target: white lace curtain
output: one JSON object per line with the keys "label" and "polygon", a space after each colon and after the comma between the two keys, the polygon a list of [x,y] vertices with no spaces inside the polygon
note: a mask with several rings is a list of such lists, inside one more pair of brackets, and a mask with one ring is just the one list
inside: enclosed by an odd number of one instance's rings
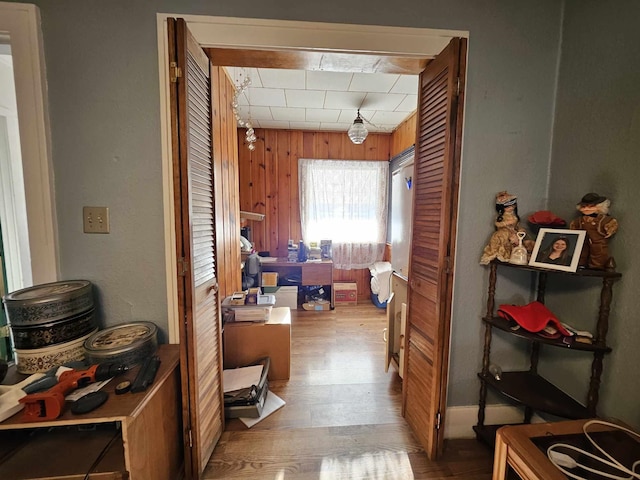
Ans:
{"label": "white lace curtain", "polygon": [[367,268],[375,262],[382,260],[386,240],[389,163],[384,161],[359,161],[299,159],[299,169],[300,213],[304,243],[326,239],[332,240],[332,254],[335,267],[339,269],[354,269]]}

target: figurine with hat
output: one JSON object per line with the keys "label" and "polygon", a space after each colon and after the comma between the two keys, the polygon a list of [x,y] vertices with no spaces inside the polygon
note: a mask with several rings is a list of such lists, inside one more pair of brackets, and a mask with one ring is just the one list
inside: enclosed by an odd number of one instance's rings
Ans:
{"label": "figurine with hat", "polygon": [[[502,262],[509,262],[513,248],[519,244],[520,240],[518,236],[518,232],[522,232],[526,233],[520,225],[520,220],[517,210],[517,195],[509,194],[506,190],[496,194],[496,203],[495,207],[498,214],[495,223],[496,229],[484,249],[480,260],[480,264],[485,265],[491,261],[496,259]],[[527,240],[524,244],[528,252],[531,252],[532,240]]]}
{"label": "figurine with hat", "polygon": [[609,254],[608,247],[608,239],[618,231],[618,221],[609,215],[610,199],[595,193],[588,193],[582,197],[581,201],[576,205],[576,209],[581,212],[581,216],[571,222],[570,228],[576,230],[586,230],[586,237],[580,257],[579,266],[596,269],[615,268],[615,264]]}

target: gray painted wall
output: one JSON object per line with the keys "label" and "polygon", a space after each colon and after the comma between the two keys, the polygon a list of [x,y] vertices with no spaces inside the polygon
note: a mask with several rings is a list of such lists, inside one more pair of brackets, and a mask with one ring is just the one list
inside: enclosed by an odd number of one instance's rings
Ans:
{"label": "gray painted wall", "polygon": [[[166,332],[167,326],[160,146],[159,99],[155,12],[213,15],[466,30],[470,31],[460,207],[453,316],[449,405],[476,405],[479,387],[476,373],[480,367],[483,341],[481,319],[486,303],[487,269],[478,263],[483,246],[493,230],[495,193],[504,189],[519,195],[519,211],[522,216],[545,207],[551,146],[551,136],[563,3],[556,0],[517,1],[507,0],[408,0],[390,3],[386,0],[370,0],[361,12],[345,1],[200,1],[58,0],[54,2],[37,0],[41,10],[49,88],[53,150],[63,278],[85,278],[94,281],[100,292],[103,320],[106,325],[135,320],[153,320]],[[108,206],[111,210],[111,235],[83,235],[80,216],[83,205]],[[501,279],[500,302],[531,300],[529,278],[510,275]],[[497,339],[493,348],[495,359],[504,367],[525,367],[526,357],[507,340]]]}
{"label": "gray painted wall", "polygon": [[[640,3],[634,0],[588,1],[571,0],[566,2],[553,146],[549,207],[559,215],[572,220],[576,215],[575,205],[585,193],[594,191],[609,197],[612,203],[610,214],[620,222],[619,232],[610,241],[610,250],[623,277],[615,284],[607,342],[614,350],[605,358],[600,401],[600,413],[623,419],[635,427],[640,428],[639,390],[640,380],[640,330],[637,287],[639,280],[640,251],[636,243],[640,235],[640,216],[634,212],[634,201],[640,178],[640,34],[636,21],[640,18]],[[582,288],[566,289],[547,301],[553,310],[587,326],[595,320],[598,311],[594,309],[599,286],[586,281]],[[543,371],[551,378],[573,379],[572,389],[577,398],[583,398],[584,385],[579,381],[589,374],[589,358],[574,358],[567,360],[556,352],[551,361],[542,365]]]}

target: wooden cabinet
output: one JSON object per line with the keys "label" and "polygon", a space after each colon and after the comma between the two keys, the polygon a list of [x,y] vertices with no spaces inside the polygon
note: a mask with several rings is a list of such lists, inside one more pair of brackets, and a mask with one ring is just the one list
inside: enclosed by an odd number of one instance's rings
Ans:
{"label": "wooden cabinet", "polygon": [[27,423],[22,422],[22,411],[0,423],[0,470],[2,479],[82,479],[94,462],[98,462],[90,478],[142,480],[153,478],[159,480],[173,480],[182,476],[183,462],[183,448],[181,422],[179,355],[179,345],[161,345],[158,351],[161,361],[154,383],[144,392],[115,395],[115,386],[125,379],[133,380],[140,367],[135,368],[123,376],[113,379],[102,388],[110,395],[107,402],[97,409],[87,414],[75,415],[67,409],[57,420]]}
{"label": "wooden cabinet", "polygon": [[[501,425],[484,425],[487,389],[491,388],[524,408],[523,423],[530,423],[534,412],[538,411],[569,419],[579,419],[595,417],[604,355],[612,350],[606,344],[613,283],[622,275],[612,271],[586,269],[575,272],[565,272],[526,266],[520,266],[494,261],[490,265],[487,311],[483,319],[485,330],[482,370],[478,375],[481,382],[479,401],[478,422],[474,429],[478,438],[493,444],[496,429]],[[522,329],[511,330],[512,323],[495,315],[495,296],[498,272],[498,268],[513,268],[530,271],[537,279],[537,301],[544,303],[548,275],[563,275],[563,281],[569,282],[577,277],[590,278],[602,281],[599,310],[591,344],[568,341],[563,337],[556,339],[549,339]],[[577,401],[568,395],[559,387],[554,385],[537,372],[542,346],[558,348],[570,351],[578,350],[592,352],[593,358],[590,372],[588,393],[584,404]],[[498,380],[489,372],[492,334],[494,330],[518,337],[531,345],[529,369],[525,371],[502,372]],[[567,323],[571,324],[571,319],[566,319]]]}
{"label": "wooden cabinet", "polygon": [[400,377],[404,377],[405,357],[405,348],[404,344],[405,338],[407,306],[407,279],[404,277],[394,272],[391,278],[391,295],[387,302],[387,325],[384,336],[385,342],[385,372],[387,372],[390,364],[399,372]]}

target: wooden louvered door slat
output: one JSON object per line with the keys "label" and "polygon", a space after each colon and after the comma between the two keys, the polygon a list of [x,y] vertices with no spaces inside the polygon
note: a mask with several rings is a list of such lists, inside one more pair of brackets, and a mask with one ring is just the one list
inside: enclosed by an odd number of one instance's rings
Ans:
{"label": "wooden louvered door slat", "polygon": [[174,62],[183,76],[177,78],[171,97],[174,170],[174,198],[176,214],[176,245],[178,258],[183,259],[178,266],[178,291],[179,315],[183,322],[180,336],[183,410],[183,427],[185,447],[185,477],[197,479],[203,471],[224,428],[224,416],[222,384],[221,319],[219,307],[216,254],[213,152],[213,109],[210,61],[195,40],[182,19],[168,19],[170,41],[170,62]]}
{"label": "wooden louvered door slat", "polygon": [[408,311],[406,341],[407,362],[403,386],[403,414],[430,458],[435,459],[442,453],[448,359],[456,220],[457,212],[462,114],[466,53],[466,40],[455,38],[426,68],[420,77],[415,156],[413,222],[408,280]]}

